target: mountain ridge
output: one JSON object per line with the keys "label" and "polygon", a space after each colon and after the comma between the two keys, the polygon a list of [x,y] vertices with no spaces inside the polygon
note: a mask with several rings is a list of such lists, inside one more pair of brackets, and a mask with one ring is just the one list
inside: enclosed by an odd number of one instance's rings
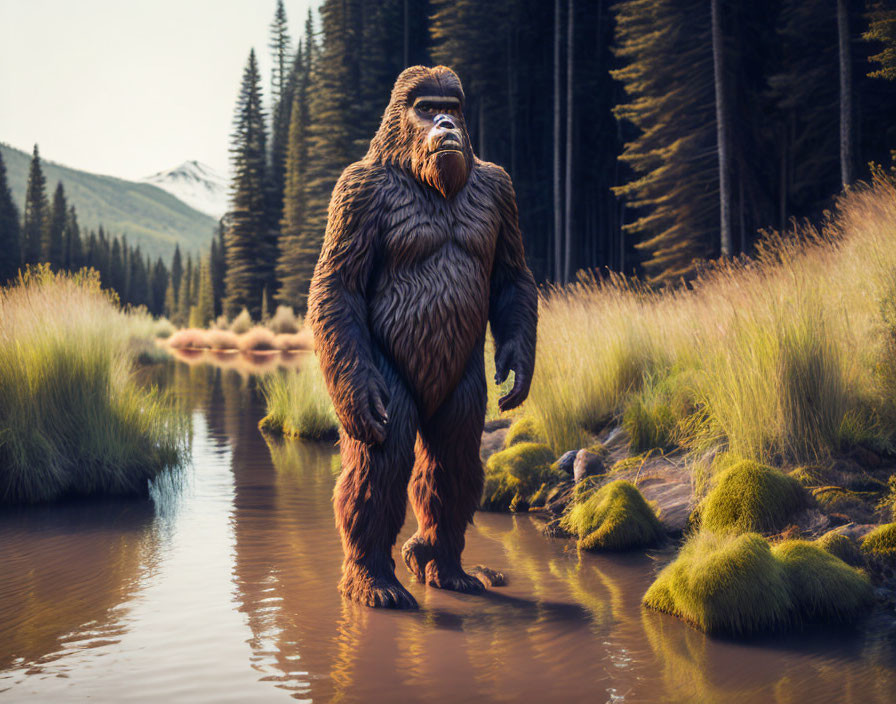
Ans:
{"label": "mountain ridge", "polygon": [[[101,224],[106,232],[114,236],[126,236],[130,245],[139,245],[142,251],[154,259],[160,256],[168,263],[178,244],[184,254],[190,253],[196,255],[206,251],[217,228],[217,219],[199,211],[158,186],[80,170],[48,160],[41,154],[41,163],[47,184],[47,196],[51,203],[57,182],[63,183],[68,203],[75,206],[81,230],[96,230]],[[31,158],[30,154],[0,142],[0,149],[7,172],[7,179],[20,215],[23,211]]]}

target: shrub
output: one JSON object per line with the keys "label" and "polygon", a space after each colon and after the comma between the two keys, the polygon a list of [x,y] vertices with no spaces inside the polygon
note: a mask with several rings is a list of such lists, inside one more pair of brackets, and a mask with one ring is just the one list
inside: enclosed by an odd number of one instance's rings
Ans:
{"label": "shrub", "polygon": [[863,563],[863,557],[856,541],[849,537],[835,531],[830,531],[816,540],[815,544],[846,563],[853,566],[861,566]]}
{"label": "shrub", "polygon": [[24,274],[16,285],[0,291],[0,503],[35,503],[73,495],[146,496],[149,480],[183,460],[187,437],[187,420],[165,395],[139,385],[132,376],[132,355],[129,344],[129,316],[118,309],[114,295],[102,291],[96,273],[54,274],[45,266]]}
{"label": "shrub", "polygon": [[163,339],[168,339],[176,331],[173,325],[167,318],[161,318],[155,322],[153,334],[156,338]]}
{"label": "shrub", "polygon": [[863,540],[861,544],[861,548],[863,552],[872,557],[888,560],[896,560],[896,523],[890,523],[881,526],[870,532]]}
{"label": "shrub", "polygon": [[193,328],[188,328],[176,331],[168,340],[168,345],[174,349],[181,349],[194,350],[207,349],[209,346],[206,336],[206,331]]}
{"label": "shrub", "polygon": [[314,347],[310,331],[302,331],[291,334],[285,333],[276,335],[274,339],[274,347],[285,352],[305,350],[310,350]]}
{"label": "shrub", "polygon": [[482,507],[487,510],[507,510],[517,495],[526,499],[540,488],[542,482],[555,483],[561,479],[560,473],[550,467],[554,459],[553,451],[545,444],[522,442],[498,452],[489,457],[486,467]]}
{"label": "shrub", "polygon": [[268,327],[276,334],[293,334],[298,332],[301,327],[301,323],[297,320],[292,308],[288,306],[281,305],[277,307],[274,315],[268,323]]}
{"label": "shrub", "polygon": [[230,330],[239,335],[247,333],[252,328],[252,319],[247,309],[244,307],[234,320],[230,323]]}
{"label": "shrub", "polygon": [[872,603],[873,595],[870,582],[866,576],[819,546],[803,540],[786,540],[772,547],[772,554],[783,565],[790,588],[791,598],[802,619],[808,621],[841,622],[852,621]]}
{"label": "shrub", "polygon": [[539,420],[530,415],[525,415],[514,422],[509,428],[504,440],[504,447],[507,448],[513,445],[523,442],[531,442],[542,443],[545,441],[543,428]]}
{"label": "shrub", "polygon": [[579,537],[578,546],[587,550],[622,550],[655,545],[663,540],[664,533],[655,513],[634,485],[624,480],[618,480],[607,484],[586,496],[578,498],[567,510],[561,519],[561,528]]}
{"label": "shrub", "polygon": [[767,541],[755,533],[735,535],[702,531],[687,541],[676,559],[661,572],[643,597],[646,606],[678,616],[699,629],[709,633],[748,634],[782,629],[792,621],[794,608],[784,567],[774,557]]}
{"label": "shrub", "polygon": [[243,352],[253,352],[272,351],[276,349],[274,345],[274,335],[268,328],[261,326],[255,326],[247,332],[239,337],[238,344],[239,349]]}
{"label": "shrub", "polygon": [[697,508],[701,526],[711,531],[746,532],[769,532],[782,529],[790,518],[809,503],[807,493],[796,480],[778,471],[748,460],[744,460],[721,472],[716,478],[714,486]]}
{"label": "shrub", "polygon": [[265,376],[261,382],[261,390],[266,402],[267,415],[258,423],[261,430],[288,437],[297,437],[316,440],[335,438],[339,427],[338,420],[326,387],[325,381],[316,360],[312,358],[298,371],[285,370]]}
{"label": "shrub", "polygon": [[206,332],[206,341],[210,349],[215,350],[236,350],[238,347],[238,338],[236,334],[228,330],[215,328]]}

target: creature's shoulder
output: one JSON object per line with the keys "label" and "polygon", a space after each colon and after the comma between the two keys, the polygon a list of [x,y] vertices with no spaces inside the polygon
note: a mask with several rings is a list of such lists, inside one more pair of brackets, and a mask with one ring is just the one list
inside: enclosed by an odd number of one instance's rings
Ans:
{"label": "creature's shoulder", "polygon": [[474,163],[473,174],[479,184],[499,198],[515,197],[512,181],[508,173],[500,165],[490,162],[484,161],[474,156]]}
{"label": "creature's shoulder", "polygon": [[333,208],[347,205],[358,207],[375,201],[386,180],[386,169],[381,165],[373,163],[366,160],[362,160],[353,163],[346,167],[343,171],[334,187],[330,207]]}

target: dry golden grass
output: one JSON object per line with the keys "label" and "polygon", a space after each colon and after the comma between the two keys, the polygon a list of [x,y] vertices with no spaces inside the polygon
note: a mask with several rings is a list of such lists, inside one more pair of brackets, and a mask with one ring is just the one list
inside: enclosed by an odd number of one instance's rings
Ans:
{"label": "dry golden grass", "polygon": [[[858,185],[845,195],[820,229],[804,225],[786,237],[768,234],[754,257],[709,267],[689,286],[660,292],[615,275],[600,281],[587,275],[574,285],[549,291],[541,300],[537,367],[529,404],[541,421],[556,453],[586,445],[588,433],[623,415],[632,402],[649,398],[651,413],[629,414],[635,418],[663,418],[665,437],[671,433],[677,443],[696,450],[723,446],[743,457],[769,462],[818,459],[847,444],[887,446],[896,423],[889,399],[895,386],[886,372],[894,364],[896,332],[896,191],[891,183],[879,179],[873,186]],[[656,413],[656,403],[667,404],[669,412]]]}

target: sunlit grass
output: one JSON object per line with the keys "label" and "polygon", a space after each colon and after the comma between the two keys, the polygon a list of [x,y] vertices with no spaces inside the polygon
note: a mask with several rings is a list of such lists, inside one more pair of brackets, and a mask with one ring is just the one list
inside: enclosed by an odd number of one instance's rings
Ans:
{"label": "sunlit grass", "polygon": [[260,386],[266,402],[266,415],[258,425],[262,430],[287,437],[297,437],[316,440],[335,437],[339,426],[337,417],[327,390],[325,381],[315,358],[311,354],[299,371],[288,370],[271,374],[262,379]]}
{"label": "sunlit grass", "polygon": [[549,442],[556,453],[587,445],[587,433],[626,418],[639,448],[671,442],[695,450],[725,448],[743,457],[769,463],[816,460],[857,443],[881,449],[889,449],[896,424],[892,398],[896,389],[896,193],[891,183],[879,180],[873,187],[857,186],[845,196],[820,230],[803,225],[791,236],[768,235],[754,257],[710,267],[687,287],[658,291],[615,275],[600,280],[586,275],[572,286],[548,291],[541,299],[537,365],[528,409],[542,421]]}
{"label": "sunlit grass", "polygon": [[147,320],[121,312],[108,293],[102,292],[95,274],[53,275],[46,268],[26,274],[16,286],[0,291],[0,503],[32,503],[73,495],[146,495],[149,478],[183,460],[187,427],[185,419],[159,391],[140,387],[132,377],[133,344]]}

